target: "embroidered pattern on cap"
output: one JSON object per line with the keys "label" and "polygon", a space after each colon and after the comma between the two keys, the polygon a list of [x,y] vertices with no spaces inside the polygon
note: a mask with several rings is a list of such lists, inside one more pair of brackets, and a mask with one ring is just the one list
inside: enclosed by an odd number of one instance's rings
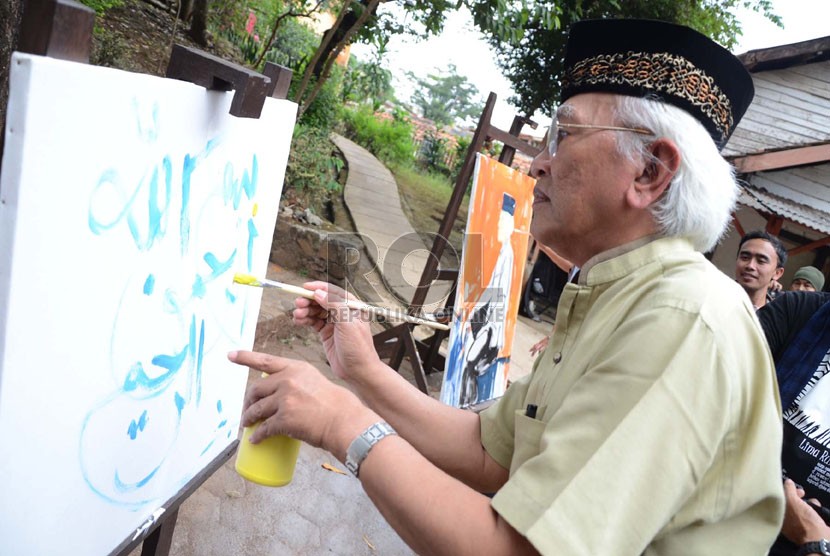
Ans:
{"label": "embroidered pattern on cap", "polygon": [[730,100],[715,83],[713,78],[684,57],[667,53],[629,52],[623,53],[603,54],[581,60],[566,72],[563,82],[563,90],[584,85],[603,84],[624,85],[654,90],[686,100],[692,104],[711,120],[724,137],[728,136],[733,124],[733,120]]}

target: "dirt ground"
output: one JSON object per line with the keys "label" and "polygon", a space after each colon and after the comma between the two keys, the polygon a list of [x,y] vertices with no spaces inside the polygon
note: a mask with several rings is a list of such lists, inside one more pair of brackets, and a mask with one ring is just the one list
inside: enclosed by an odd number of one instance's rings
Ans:
{"label": "dirt ground", "polygon": [[[130,71],[164,76],[173,42],[204,50],[223,59],[239,63],[239,51],[221,37],[210,36],[207,46],[198,45],[186,35],[187,25],[180,21],[176,22],[174,13],[162,10],[150,3],[140,0],[125,0],[122,6],[107,10],[105,14],[96,17],[96,30],[93,42],[92,62]],[[175,37],[172,36],[175,27]]]}

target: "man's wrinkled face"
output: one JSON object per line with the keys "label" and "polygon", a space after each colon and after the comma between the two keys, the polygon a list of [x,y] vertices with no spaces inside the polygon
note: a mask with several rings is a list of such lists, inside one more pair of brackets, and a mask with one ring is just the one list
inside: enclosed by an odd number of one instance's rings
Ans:
{"label": "man's wrinkled face", "polygon": [[[563,256],[580,265],[584,258],[600,252],[612,239],[620,223],[626,186],[635,178],[634,165],[618,152],[614,132],[606,130],[562,128],[558,137],[558,145],[554,157],[546,149],[535,158],[531,167],[531,175],[537,179],[534,191],[534,213],[530,231],[536,240],[551,247]],[[615,101],[613,95],[592,93],[573,96],[559,108],[556,118],[560,122],[573,124],[618,125],[614,118]]]}
{"label": "man's wrinkled face", "polygon": [[815,292],[816,290],[812,283],[807,280],[800,278],[796,278],[792,283],[790,289],[792,291],[806,291]]}
{"label": "man's wrinkled face", "polygon": [[778,257],[773,246],[769,241],[762,239],[752,239],[745,242],[740,248],[736,263],[735,279],[748,293],[768,288],[773,280],[779,278],[783,273],[783,268],[778,268]]}

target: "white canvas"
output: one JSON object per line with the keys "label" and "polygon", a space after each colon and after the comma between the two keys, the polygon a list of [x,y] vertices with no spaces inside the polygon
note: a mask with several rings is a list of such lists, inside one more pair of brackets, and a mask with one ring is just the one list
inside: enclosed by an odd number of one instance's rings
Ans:
{"label": "white canvas", "polygon": [[259,120],[229,116],[232,93],[212,92],[189,83],[17,53],[13,56],[0,196],[0,466],[0,554],[104,554],[119,545],[237,437],[247,371],[226,361],[228,350],[252,347],[261,291],[231,283],[234,272],[265,275],[296,112],[294,103],[268,98]]}

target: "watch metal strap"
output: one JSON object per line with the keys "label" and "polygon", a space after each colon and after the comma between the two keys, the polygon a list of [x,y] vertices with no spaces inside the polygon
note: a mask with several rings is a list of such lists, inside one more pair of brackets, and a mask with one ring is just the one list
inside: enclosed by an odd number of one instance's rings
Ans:
{"label": "watch metal strap", "polygon": [[830,556],[830,542],[826,539],[822,539],[817,541],[808,542],[800,546],[797,552],[797,556],[806,556],[812,554],[818,554],[824,556]]}
{"label": "watch metal strap", "polygon": [[370,426],[352,441],[347,450],[345,465],[356,477],[359,476],[359,470],[360,466],[374,445],[384,438],[391,435],[397,435],[397,432],[386,422],[380,421]]}

